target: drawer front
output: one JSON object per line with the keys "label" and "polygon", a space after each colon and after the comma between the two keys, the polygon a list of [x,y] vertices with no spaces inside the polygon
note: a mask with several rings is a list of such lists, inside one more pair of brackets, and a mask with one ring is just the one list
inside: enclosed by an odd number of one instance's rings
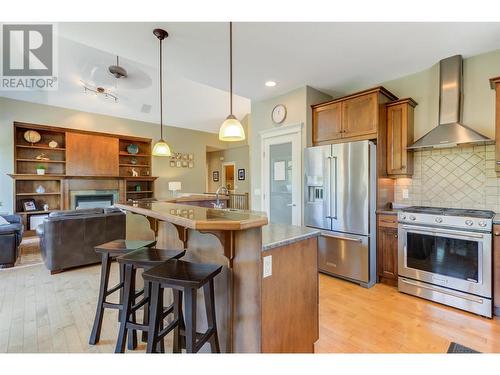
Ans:
{"label": "drawer front", "polygon": [[398,224],[397,217],[397,215],[393,215],[381,214],[383,215],[378,215],[378,225],[382,227],[384,227],[397,228]]}

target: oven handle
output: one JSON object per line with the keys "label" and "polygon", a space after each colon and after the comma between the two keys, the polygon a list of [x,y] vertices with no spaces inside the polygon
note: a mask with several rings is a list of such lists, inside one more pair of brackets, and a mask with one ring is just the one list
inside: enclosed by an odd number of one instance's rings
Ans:
{"label": "oven handle", "polygon": [[425,233],[436,234],[448,234],[471,238],[477,238],[481,239],[485,237],[483,236],[485,235],[476,233],[470,232],[465,232],[467,233],[450,230],[442,229],[434,230],[428,229],[424,229],[421,227],[402,225],[403,230],[404,229],[409,229],[415,232]]}
{"label": "oven handle", "polygon": [[469,300],[478,303],[483,303],[483,299],[479,298],[474,298],[473,296],[459,295],[450,291],[445,290],[441,288],[437,289],[430,286],[419,284],[421,283],[412,282],[406,279],[400,278],[402,282],[413,286],[418,287],[445,294],[455,297]]}

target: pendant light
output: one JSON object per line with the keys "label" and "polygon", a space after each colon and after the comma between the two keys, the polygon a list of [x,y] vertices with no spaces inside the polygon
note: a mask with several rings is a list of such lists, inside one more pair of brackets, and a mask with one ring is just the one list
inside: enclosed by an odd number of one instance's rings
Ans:
{"label": "pendant light", "polygon": [[153,147],[152,154],[154,156],[158,156],[167,157],[171,156],[171,150],[169,146],[163,138],[163,80],[162,69],[163,71],[162,62],[162,41],[169,35],[166,31],[162,29],[154,29],[153,34],[158,38],[159,42],[159,63],[160,103],[160,140],[155,143]]}
{"label": "pendant light", "polygon": [[230,68],[230,113],[225,120],[221,126],[219,132],[219,139],[222,141],[241,141],[245,139],[245,132],[242,125],[238,120],[233,114],[233,93],[232,89],[233,85],[232,82],[232,22],[229,23],[230,45],[230,58],[229,62]]}

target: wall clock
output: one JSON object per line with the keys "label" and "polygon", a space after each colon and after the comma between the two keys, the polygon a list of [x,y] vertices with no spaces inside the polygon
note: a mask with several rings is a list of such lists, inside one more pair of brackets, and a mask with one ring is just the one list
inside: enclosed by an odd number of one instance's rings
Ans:
{"label": "wall clock", "polygon": [[272,121],[276,124],[280,124],[285,120],[287,112],[285,105],[282,104],[278,104],[273,108],[271,118],[272,116]]}

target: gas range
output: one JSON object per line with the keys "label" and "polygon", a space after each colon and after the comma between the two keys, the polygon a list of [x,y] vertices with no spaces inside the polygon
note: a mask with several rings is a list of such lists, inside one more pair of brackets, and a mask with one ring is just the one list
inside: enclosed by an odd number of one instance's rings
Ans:
{"label": "gas range", "polygon": [[448,227],[465,230],[492,232],[493,217],[496,215],[493,211],[483,210],[462,209],[434,207],[415,206],[402,209],[398,214],[398,222],[406,224],[433,226]]}
{"label": "gas range", "polygon": [[492,226],[494,212],[485,210],[476,210],[430,207],[408,207],[398,212],[398,289],[403,292],[465,310],[488,317],[492,316]]}

